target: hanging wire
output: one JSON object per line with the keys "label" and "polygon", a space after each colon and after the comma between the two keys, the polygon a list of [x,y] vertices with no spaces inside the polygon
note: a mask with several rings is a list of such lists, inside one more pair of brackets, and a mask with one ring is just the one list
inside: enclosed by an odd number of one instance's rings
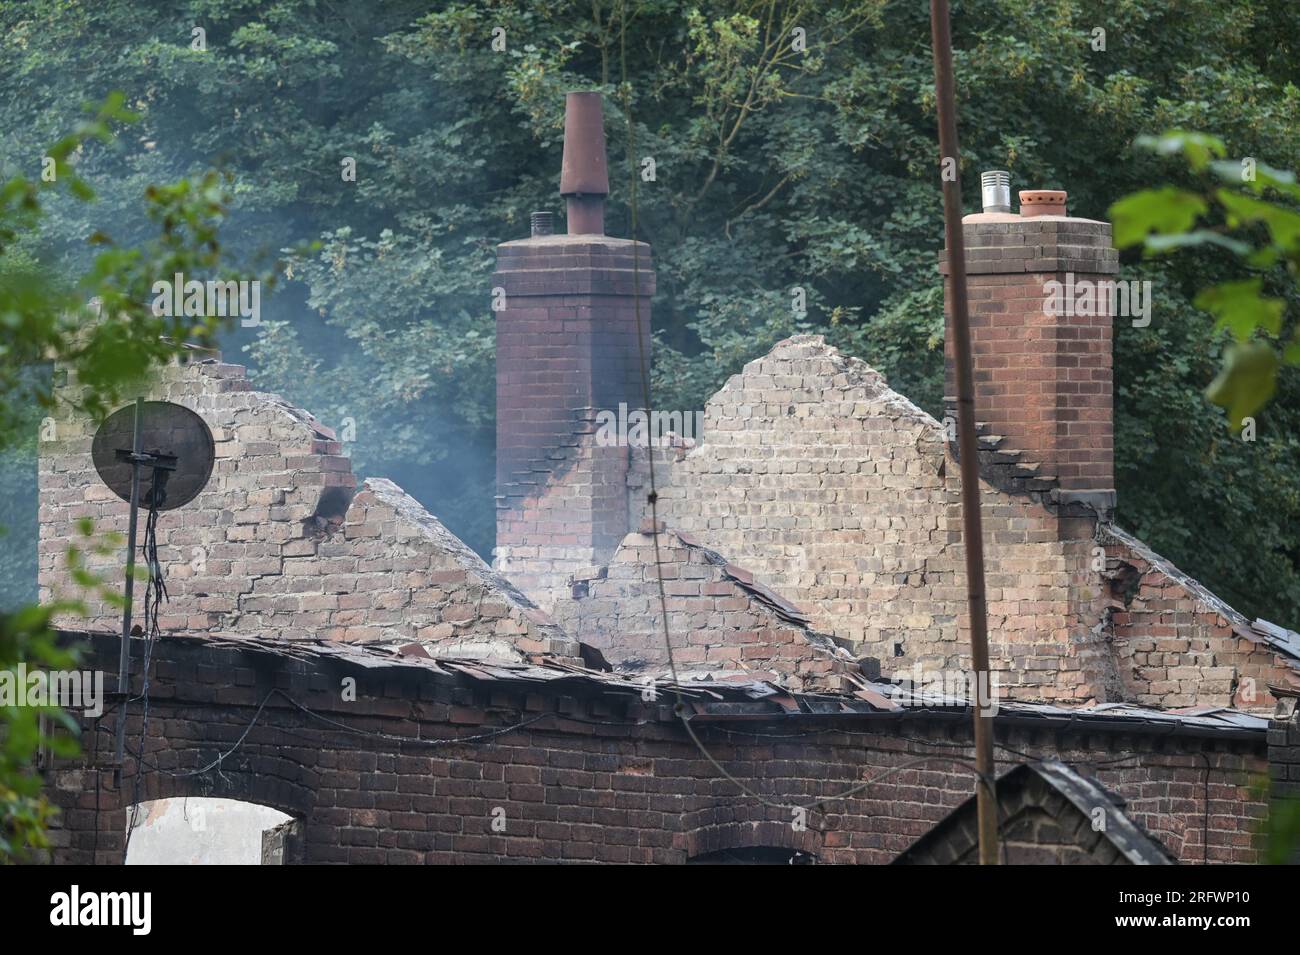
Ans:
{"label": "hanging wire", "polygon": [[[149,505],[140,555],[148,569],[149,579],[145,592],[144,625],[145,646],[142,661],[142,689],[138,699],[141,703],[141,726],[137,757],[137,764],[143,757],[147,738],[149,718],[149,680],[152,651],[156,642],[161,636],[159,617],[161,607],[168,597],[162,566],[158,558],[157,527],[161,504],[166,497],[159,483],[159,472],[154,470],[148,501]],[[123,851],[124,862],[138,820],[143,774],[137,767],[133,783],[133,793]]]}

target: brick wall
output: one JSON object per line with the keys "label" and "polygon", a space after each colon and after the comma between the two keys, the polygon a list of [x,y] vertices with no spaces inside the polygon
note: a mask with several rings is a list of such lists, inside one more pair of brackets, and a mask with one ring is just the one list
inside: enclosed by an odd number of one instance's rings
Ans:
{"label": "brick wall", "polygon": [[[1281,699],[1268,730],[1268,757],[1270,777],[1271,812],[1277,823],[1270,828],[1279,842],[1281,833],[1290,832],[1290,863],[1300,863],[1300,711],[1297,707],[1297,698],[1293,695]],[[1276,855],[1285,858],[1285,853],[1277,851]]]}
{"label": "brick wall", "polygon": [[864,652],[889,657],[902,634],[940,642],[946,628],[955,640],[955,607],[963,595],[921,586],[926,560],[942,553],[948,541],[942,518],[947,499],[941,429],[935,420],[887,387],[882,377],[861,362],[840,355],[814,336],[800,336],[782,343],[729,380],[705,407],[705,440],[674,467],[660,467],[660,513],[669,527],[687,532],[767,581],[812,615],[816,626],[863,645]]}
{"label": "brick wall", "polygon": [[[1025,218],[1003,214],[979,214],[963,219],[967,261],[970,334],[975,371],[975,399],[978,418],[1057,479],[1061,490],[1114,490],[1111,325],[1108,298],[1082,310],[1097,314],[1047,314],[1048,283],[1104,283],[1118,271],[1118,255],[1111,245],[1109,223],[1069,217],[1048,216]],[[952,335],[947,336],[946,395],[956,395]],[[1062,303],[1076,304],[1074,297],[1062,294]]]}
{"label": "brick wall", "polygon": [[[176,402],[202,415],[214,434],[217,460],[208,487],[190,504],[161,514],[158,524],[159,555],[170,596],[159,621],[163,630],[355,641],[421,639],[451,654],[518,659],[521,652],[551,651],[576,658],[576,646],[525,597],[393,483],[375,478],[357,488],[348,457],[330,429],[273,395],[255,392],[242,367],[200,357],[159,370],[147,398]],[[100,535],[114,530],[125,538],[129,508],[98,479],[90,455],[93,422],[69,415],[56,421],[56,440],[40,444],[40,580],[42,599],[79,594],[65,561],[66,547],[77,538],[75,521],[91,517]],[[108,630],[121,628],[119,608],[91,599],[87,615],[64,623]],[[123,577],[121,548],[92,558],[92,568],[120,593]]]}
{"label": "brick wall", "polygon": [[[706,440],[664,476],[661,511],[669,527],[683,529],[769,583],[811,616],[815,627],[855,643],[863,654],[880,658],[886,672],[912,668],[951,669],[963,666],[968,641],[956,469],[945,457],[944,430],[937,421],[888,388],[883,378],[862,362],[842,355],[815,336],[800,336],[783,343],[730,380],[706,407]],[[1029,497],[998,494],[986,486],[983,504],[988,543],[988,597],[999,682],[1015,696],[1082,701],[1097,694],[1088,633],[1076,625],[1078,546],[1061,540],[1055,516]]]}
{"label": "brick wall", "polygon": [[1300,800],[1300,711],[1297,707],[1295,696],[1282,701],[1269,728],[1269,759],[1273,795],[1280,798]]}
{"label": "brick wall", "polygon": [[[779,681],[795,690],[852,690],[840,674],[861,672],[850,653],[832,638],[810,629],[808,617],[748,573],[683,533],[661,529],[657,548],[649,527],[627,536],[609,565],[579,573],[572,586],[572,600],[560,603],[560,622],[579,640],[597,647],[624,670],[662,676],[667,672],[668,656],[664,633],[665,612],[673,651],[672,661],[679,674],[709,672],[722,679],[731,674]],[[662,574],[664,598],[661,606],[658,578]]]}
{"label": "brick wall", "polygon": [[[946,452],[944,426],[896,393],[865,363],[842,355],[815,336],[798,336],[782,343],[729,380],[706,406],[706,439],[677,462],[668,454],[659,463],[660,513],[669,528],[681,530],[753,573],[811,616],[813,627],[852,642],[860,653],[880,658],[885,672],[967,667],[968,634],[957,464]],[[1229,625],[1241,616],[1118,529],[1104,524],[1105,548],[1096,541],[1096,520],[1058,498],[1059,484],[1041,475],[1038,465],[986,435],[980,463],[992,663],[1006,696],[1067,702],[1133,700],[1156,706],[1233,705],[1262,710],[1273,705],[1264,685],[1296,666],[1268,647],[1243,639]],[[1115,577],[1122,562],[1145,568],[1139,598],[1125,607]],[[1256,679],[1254,702],[1234,696],[1246,678]]]}
{"label": "brick wall", "polygon": [[1102,534],[1107,558],[1107,609],[1123,697],[1145,705],[1174,707],[1210,704],[1262,711],[1271,710],[1276,702],[1267,687],[1300,684],[1294,661],[1271,646],[1250,628],[1245,618],[1130,535],[1112,526]]}
{"label": "brick wall", "polygon": [[535,237],[501,244],[493,283],[507,296],[496,322],[497,399],[497,536],[494,565],[547,610],[574,570],[607,561],[630,527],[627,502],[629,448],[599,446],[595,440],[597,413],[644,406],[640,355],[649,355],[650,303],[656,281],[647,244],[597,235]]}
{"label": "brick wall", "polygon": [[[997,779],[999,850],[1002,863],[1014,865],[1165,865],[1172,861],[1168,851],[1129,819],[1123,801],[1091,778],[1057,761],[1026,762]],[[895,864],[979,864],[979,828],[975,800],[969,800],[895,860]]]}
{"label": "brick wall", "polygon": [[[242,368],[201,357],[161,371],[151,397],[175,401],[201,414],[213,429],[218,457],[209,488],[188,506],[162,515],[158,539],[171,597],[161,623],[168,630],[306,638],[431,641],[440,653],[508,658],[543,650],[577,658],[576,633],[621,654],[637,641],[657,649],[643,598],[610,616],[611,584],[596,584],[605,599],[557,609],[571,633],[563,632],[504,576],[491,570],[420,506],[388,481],[370,480],[359,489],[334,434],[302,410],[253,389]],[[888,388],[878,374],[809,336],[783,343],[728,382],[707,406],[708,439],[696,449],[657,449],[665,524],[742,568],[810,617],[807,629],[831,635],[882,661],[886,672],[957,669],[966,666],[965,598],[955,466],[944,454],[942,427]],[[1232,705],[1265,710],[1273,704],[1266,686],[1293,678],[1293,662],[1245,635],[1240,616],[1119,529],[1108,528],[1102,570],[1096,570],[1098,542],[1061,528],[1073,519],[1051,502],[1050,485],[994,450],[986,461],[984,497],[993,664],[1008,697],[1071,701],[1128,699],[1155,706]],[[124,534],[127,507],[96,478],[89,454],[91,423],[69,417],[56,422],[57,440],[40,445],[42,599],[77,593],[63,558],[79,517]],[[671,631],[706,653],[757,662],[752,629],[738,626],[706,639],[688,615],[671,621]],[[585,443],[577,451],[619,455],[608,476],[622,512],[644,499],[644,455]],[[603,565],[593,547],[539,548],[534,559],[572,599],[571,579]],[[595,472],[583,464],[544,481],[530,503],[558,520],[557,495],[590,487],[569,480]],[[116,629],[120,611],[92,600],[89,614],[72,625]],[[800,685],[811,674],[801,657],[776,652],[769,664]],[[112,551],[94,565],[112,586],[121,586],[120,552]],[[638,572],[648,586],[649,551],[632,549],[646,563],[614,574]]]}
{"label": "brick wall", "polygon": [[[808,813],[806,831],[797,830],[788,809],[768,808],[736,791],[691,744],[666,701],[645,704],[635,684],[625,694],[570,678],[553,686],[354,667],[333,659],[295,660],[176,637],[156,645],[141,800],[194,794],[239,799],[278,808],[301,822],[301,861],[398,864],[508,861],[682,862],[705,851],[763,845],[800,849],[825,862],[886,863],[973,793],[972,777],[944,757],[969,758],[969,718],[905,713],[855,721],[816,716],[694,724],[710,752],[752,789],[779,803],[810,802],[895,770],[855,794]],[[1266,809],[1249,782],[1265,770],[1263,735],[1216,741],[1157,734],[1074,732],[1055,723],[1038,728],[999,722],[998,744],[1031,756],[1058,755],[1127,800],[1127,814],[1183,861],[1251,862],[1251,831]],[[112,788],[112,711],[86,727],[83,759],[59,762],[47,771],[48,792],[63,812],[53,833],[55,862],[110,862],[120,859],[125,804],[135,797],[134,759],[128,758],[121,794]],[[95,639],[86,663],[113,672],[118,644],[108,635]],[[357,680],[356,702],[345,702],[339,689],[345,676]],[[129,719],[129,750],[137,747],[139,707]],[[999,749],[1000,773],[1023,758]],[[234,747],[260,707],[261,715],[240,745]],[[216,769],[195,773],[232,749]]]}

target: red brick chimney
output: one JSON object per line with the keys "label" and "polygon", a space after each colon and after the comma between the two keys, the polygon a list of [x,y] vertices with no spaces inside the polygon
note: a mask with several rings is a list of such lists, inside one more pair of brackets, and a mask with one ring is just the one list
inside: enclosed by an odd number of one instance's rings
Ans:
{"label": "red brick chimney", "polygon": [[561,189],[567,208],[568,235],[550,235],[549,214],[533,214],[533,236],[500,244],[493,281],[496,312],[497,405],[497,537],[493,564],[536,602],[549,610],[574,571],[606,562],[629,529],[628,496],[629,448],[596,444],[596,415],[603,410],[617,414],[621,402],[630,410],[644,406],[640,360],[650,355],[650,299],[656,283],[648,244],[604,235],[604,206],[609,189],[600,93],[576,92],[567,95]]}
{"label": "red brick chimney", "polygon": [[[1119,266],[1109,223],[1068,216],[1064,191],[1021,191],[1020,215],[1011,213],[1007,174],[984,173],[984,212],[964,217],[977,420],[987,424],[989,433],[1004,436],[999,451],[1022,451],[1021,462],[1039,465],[1039,475],[1058,479],[1057,501],[1104,512],[1114,506],[1112,375],[1110,289]],[[951,344],[947,350],[945,395],[956,395]],[[946,252],[941,258],[941,271],[947,276]],[[947,397],[948,408],[955,408],[955,398]],[[945,282],[945,304],[951,297]]]}

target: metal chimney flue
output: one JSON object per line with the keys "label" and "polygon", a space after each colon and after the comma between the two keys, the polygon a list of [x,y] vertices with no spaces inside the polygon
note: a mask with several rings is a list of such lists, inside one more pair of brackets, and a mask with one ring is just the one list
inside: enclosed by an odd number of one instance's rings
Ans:
{"label": "metal chimney flue", "polygon": [[981,172],[981,188],[983,213],[1011,213],[1010,182],[1009,172],[1001,170],[993,170]]}
{"label": "metal chimney flue", "polygon": [[604,235],[604,210],[609,188],[601,94],[597,92],[569,92],[566,97],[564,138],[560,193],[566,200],[568,233],[572,235],[587,234]]}
{"label": "metal chimney flue", "polygon": [[544,236],[549,236],[554,234],[554,222],[553,213],[548,211],[534,211],[530,216],[531,236],[535,237]]}

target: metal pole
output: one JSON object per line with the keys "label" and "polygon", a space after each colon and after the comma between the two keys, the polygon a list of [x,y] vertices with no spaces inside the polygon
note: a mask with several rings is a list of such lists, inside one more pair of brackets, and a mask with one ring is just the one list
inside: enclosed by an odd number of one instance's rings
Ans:
{"label": "metal pole", "polygon": [[125,587],[125,599],[119,660],[118,689],[119,706],[116,727],[116,760],[114,776],[115,787],[120,788],[122,767],[124,761],[127,701],[129,686],[130,642],[134,580],[134,574],[140,480],[140,465],[139,460],[142,450],[141,418],[142,398],[135,400],[132,457],[132,474]]}
{"label": "metal pole", "polygon": [[997,813],[987,634],[987,618],[972,366],[962,220],[962,206],[952,60],[949,5],[947,0],[931,0],[931,21],[942,170],[953,169],[953,174],[943,179],[943,198],[950,287],[950,302],[958,404],[957,428],[972,664],[976,678],[974,736],[979,782],[977,786],[977,804],[980,864],[998,864]]}

